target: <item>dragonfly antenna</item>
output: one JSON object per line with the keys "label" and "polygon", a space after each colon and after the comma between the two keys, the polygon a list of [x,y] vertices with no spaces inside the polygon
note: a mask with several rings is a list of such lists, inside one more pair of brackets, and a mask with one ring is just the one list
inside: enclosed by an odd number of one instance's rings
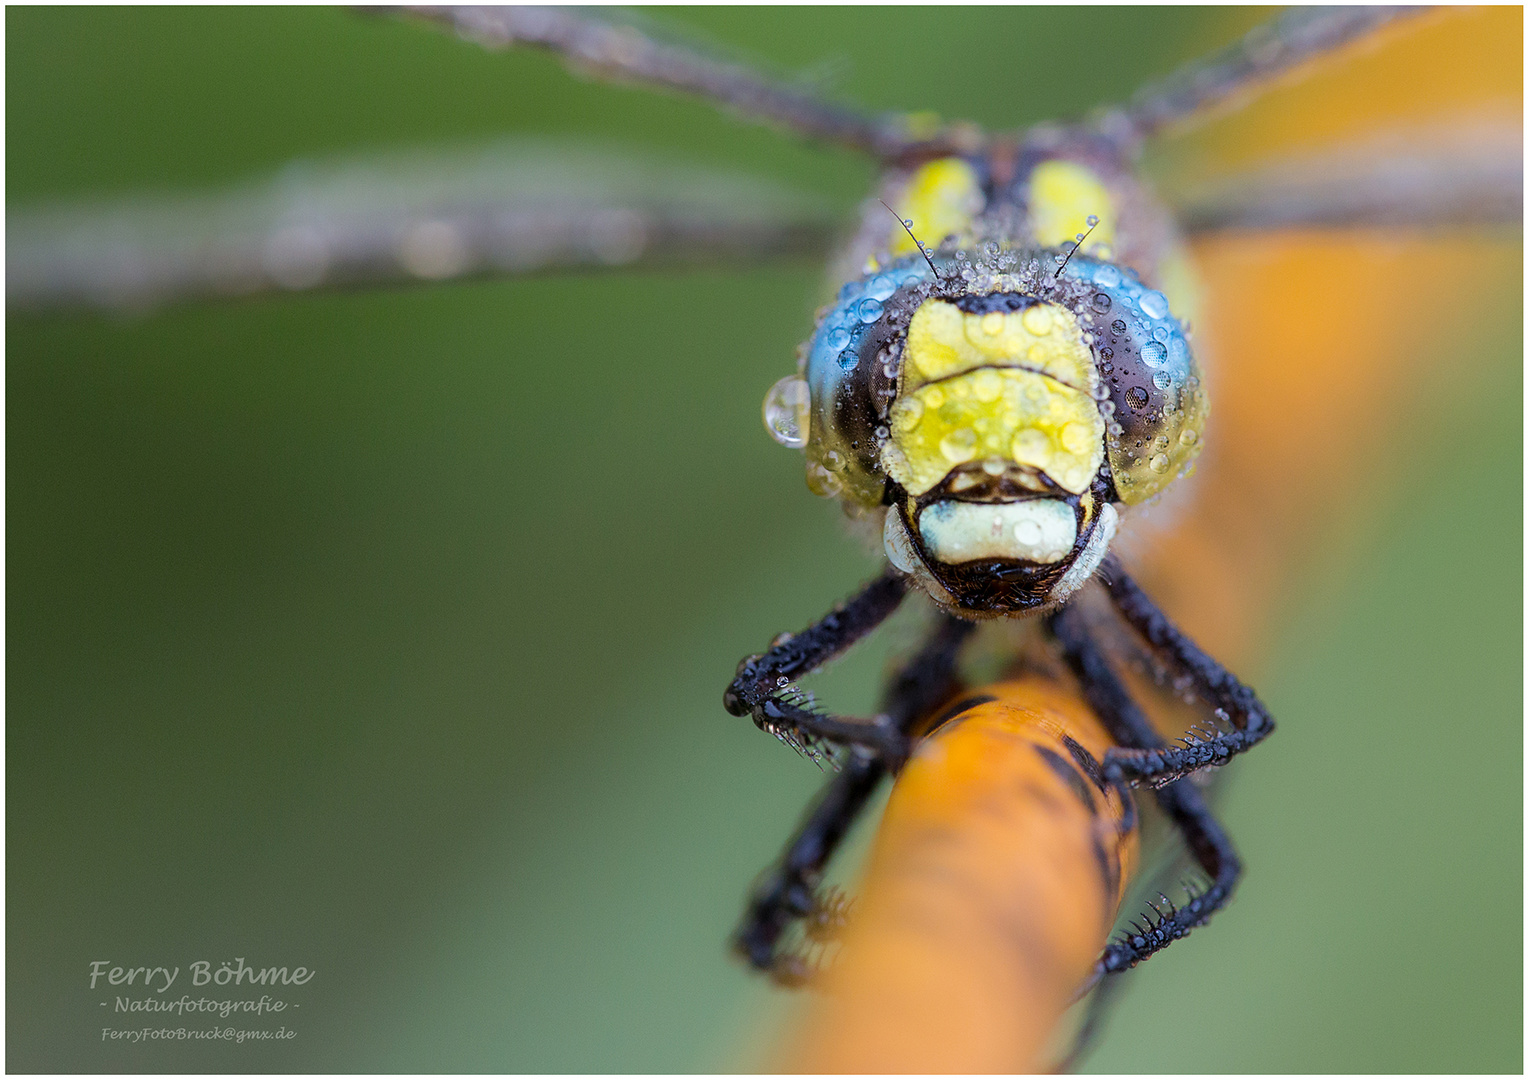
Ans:
{"label": "dragonfly antenna", "polygon": [[1086,232],[1077,238],[1072,249],[1068,253],[1054,275],[1054,280],[1059,280],[1061,274],[1065,269],[1072,256],[1077,252],[1083,243],[1099,224],[1099,217],[1091,215],[1087,220],[1088,227]]}
{"label": "dragonfly antenna", "polygon": [[940,281],[945,280],[933,262],[926,248],[913,232],[911,221],[903,218],[888,204],[883,200],[877,199],[898,221],[914,242],[930,267],[936,279]]}

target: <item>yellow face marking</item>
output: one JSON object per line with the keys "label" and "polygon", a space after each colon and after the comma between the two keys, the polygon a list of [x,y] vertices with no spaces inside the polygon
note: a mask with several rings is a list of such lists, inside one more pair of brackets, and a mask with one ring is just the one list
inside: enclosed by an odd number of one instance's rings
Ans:
{"label": "yellow face marking", "polygon": [[1098,376],[1075,315],[1058,305],[1035,304],[1017,311],[970,314],[944,300],[925,300],[911,320],[905,346],[901,393],[891,412],[882,466],[913,496],[922,495],[938,484],[954,467],[978,459],[1029,466],[1043,472],[1070,493],[1085,492],[1104,459],[1104,422],[1092,397]]}
{"label": "yellow face marking", "polygon": [[1088,233],[1087,219],[1092,215],[1099,219],[1082,250],[1086,254],[1102,245],[1112,245],[1115,241],[1116,208],[1112,196],[1097,175],[1082,165],[1055,158],[1037,165],[1030,175],[1029,209],[1033,233],[1041,245],[1070,247],[1078,233]]}
{"label": "yellow face marking", "polygon": [[[1078,390],[1091,391],[1098,379],[1091,352],[1083,342],[1081,329],[1072,313],[1057,305],[1038,303],[1019,311],[970,314],[941,299],[923,302],[911,321],[904,350],[903,393],[935,381],[982,367],[1020,367],[1037,371]],[[985,387],[996,386],[990,380],[981,384]]]}
{"label": "yellow face marking", "polygon": [[1013,368],[984,368],[924,386],[894,403],[890,417],[890,436],[882,454],[887,473],[915,497],[936,486],[955,467],[974,460],[996,459],[1039,469],[1066,490],[1079,495],[1087,489],[1104,459],[1104,422],[1091,396],[1045,375]]}
{"label": "yellow face marking", "polygon": [[[982,210],[984,201],[976,172],[961,158],[946,158],[929,162],[915,171],[896,208],[906,218],[913,222],[912,230],[925,245],[932,248],[952,234],[960,236],[968,232],[973,220]],[[898,228],[892,233],[889,249],[893,258],[917,251],[915,242],[904,229]]]}

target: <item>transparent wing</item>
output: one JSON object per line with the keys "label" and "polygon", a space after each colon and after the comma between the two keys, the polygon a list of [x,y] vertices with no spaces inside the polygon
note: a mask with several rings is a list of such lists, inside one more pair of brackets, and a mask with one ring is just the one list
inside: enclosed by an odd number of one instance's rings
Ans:
{"label": "transparent wing", "polygon": [[1150,145],[1143,165],[1191,230],[1380,227],[1512,226],[1522,220],[1522,8],[1444,9],[1398,20],[1341,55],[1339,63],[1307,63],[1297,79],[1285,80],[1225,117],[1209,117],[1197,128],[1167,134]]}
{"label": "transparent wing", "polygon": [[1273,164],[1186,185],[1168,195],[1183,225],[1191,233],[1231,229],[1370,226],[1396,228],[1521,225],[1523,202],[1523,143],[1521,126],[1467,125],[1436,130],[1416,129],[1389,132],[1360,144],[1304,154]]}
{"label": "transparent wing", "polygon": [[190,298],[362,284],[404,283],[582,267],[610,267],[822,254],[830,247],[839,218],[827,199],[738,173],[691,166],[629,151],[556,141],[515,140],[452,151],[422,150],[369,157],[293,163],[274,176],[223,191],[7,211],[6,282],[8,304],[30,307],[76,304],[137,307]]}
{"label": "transparent wing", "polygon": [[463,37],[491,48],[532,45],[562,55],[575,69],[605,80],[621,80],[695,95],[749,119],[775,124],[803,137],[839,145],[889,160],[914,152],[931,152],[972,142],[976,135],[963,127],[923,130],[906,116],[892,112],[873,113],[828,100],[806,84],[770,76],[752,65],[737,62],[664,34],[657,24],[633,14],[574,7],[538,7],[422,6],[408,9],[411,13],[449,26]]}
{"label": "transparent wing", "polygon": [[1128,104],[1104,110],[1099,125],[1122,147],[1134,151],[1145,139],[1172,127],[1228,109],[1310,62],[1329,59],[1352,43],[1364,41],[1394,20],[1419,13],[1425,8],[1378,7],[1295,7],[1250,31],[1242,40],[1222,50],[1187,64],[1160,80],[1140,88]]}

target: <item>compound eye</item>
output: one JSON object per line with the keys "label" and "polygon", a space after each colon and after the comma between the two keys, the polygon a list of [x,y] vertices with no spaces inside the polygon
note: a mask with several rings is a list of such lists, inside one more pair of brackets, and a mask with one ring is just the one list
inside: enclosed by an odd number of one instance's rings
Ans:
{"label": "compound eye", "polygon": [[878,430],[885,422],[885,411],[895,393],[895,383],[882,356],[895,322],[887,311],[898,291],[923,280],[929,271],[921,258],[887,268],[864,279],[845,283],[835,302],[826,309],[807,350],[802,376],[806,401],[796,387],[782,384],[780,393],[767,402],[766,424],[781,442],[779,433],[805,442],[808,487],[818,495],[835,496],[867,508],[881,506],[886,481],[879,462]]}
{"label": "compound eye", "polygon": [[1146,501],[1188,470],[1199,451],[1209,406],[1201,377],[1182,326],[1169,310],[1167,298],[1112,264],[1075,260],[1076,274],[1097,289],[1092,299],[1094,348],[1099,370],[1113,407],[1105,446],[1115,487],[1122,502],[1132,505]]}

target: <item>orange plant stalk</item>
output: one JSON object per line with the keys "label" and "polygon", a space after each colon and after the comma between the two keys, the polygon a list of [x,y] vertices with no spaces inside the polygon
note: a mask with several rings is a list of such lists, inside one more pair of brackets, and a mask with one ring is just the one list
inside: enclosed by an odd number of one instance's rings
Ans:
{"label": "orange plant stalk", "polygon": [[[1389,485],[1402,484],[1431,442],[1469,425],[1475,397],[1485,391],[1470,369],[1478,312],[1519,300],[1520,237],[1352,231],[1221,236],[1195,245],[1209,320],[1196,328],[1212,396],[1212,414],[1191,502],[1149,509],[1116,541],[1126,565],[1179,625],[1233,669],[1255,678],[1279,602],[1320,559],[1354,544]],[[1102,874],[1094,840],[1120,817],[1114,801],[1091,813],[1035,750],[1064,727],[1097,758],[1109,743],[1068,678],[1004,683],[1001,700],[969,711],[922,745],[893,788],[841,952],[781,1050],[781,1067],[804,1072],[1025,1072],[1047,1067],[1058,1020],[1090,971],[1115,915],[1121,884]],[[1372,115],[1382,126],[1429,71],[1470,70],[1471,103],[1478,115],[1521,114],[1521,67],[1492,58],[1522,40],[1522,9],[1491,9],[1430,17],[1365,54],[1288,91],[1313,122],[1295,125],[1269,101],[1197,139],[1234,159],[1254,145],[1272,157],[1329,127],[1333,138],[1352,138],[1352,116]],[[1127,873],[1134,859],[1134,838],[1106,850]],[[1396,91],[1374,97],[1375,79]]]}
{"label": "orange plant stalk", "polygon": [[1040,1062],[1053,1030],[1097,958],[1136,860],[1137,833],[1118,794],[1089,782],[1069,739],[1097,761],[1113,743],[1079,698],[1051,681],[1034,677],[983,688],[997,699],[973,706],[926,740],[904,770],[880,828],[862,895],[837,963],[826,975],[823,1000],[802,1029],[785,1068],[813,1072],[1006,1072]]}

